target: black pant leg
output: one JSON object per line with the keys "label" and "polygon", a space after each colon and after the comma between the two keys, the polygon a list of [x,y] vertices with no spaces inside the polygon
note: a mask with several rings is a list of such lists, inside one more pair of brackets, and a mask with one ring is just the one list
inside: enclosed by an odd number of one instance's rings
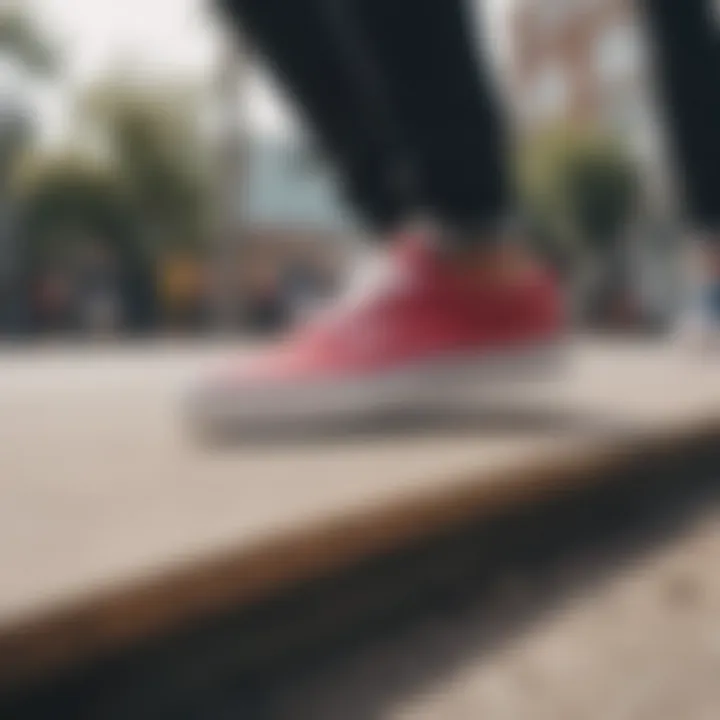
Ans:
{"label": "black pant leg", "polygon": [[665,111],[666,124],[689,220],[697,228],[720,230],[720,25],[712,0],[642,0],[643,6],[649,27],[657,80]]}
{"label": "black pant leg", "polygon": [[501,105],[489,63],[482,56],[483,40],[478,23],[472,16],[468,3],[463,0],[334,0],[348,3],[359,22],[385,79],[391,101],[413,155],[418,161],[426,201],[436,216],[449,227],[468,230],[468,238],[482,236],[475,230],[490,228],[504,219],[511,209],[512,199],[505,124]]}
{"label": "black pant leg", "polygon": [[393,225],[412,212],[415,201],[408,184],[398,181],[398,168],[407,163],[405,150],[401,147],[396,129],[392,127],[391,109],[385,106],[378,76],[358,36],[356,45],[349,47],[339,28],[332,5],[319,0],[219,0],[231,21],[238,23],[249,38],[254,50],[264,59],[307,121],[310,128],[336,165],[341,183],[350,199],[365,219],[381,230]]}

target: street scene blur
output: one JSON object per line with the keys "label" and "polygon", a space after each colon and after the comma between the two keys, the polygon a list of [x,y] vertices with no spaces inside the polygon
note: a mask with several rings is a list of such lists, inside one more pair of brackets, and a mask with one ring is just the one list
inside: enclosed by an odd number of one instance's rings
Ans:
{"label": "street scene blur", "polygon": [[45,0],[0,0],[0,718],[11,720],[476,720],[713,720],[720,717],[720,482],[720,21],[715,0]]}
{"label": "street scene blur", "polygon": [[[60,3],[4,3],[0,17],[2,57],[2,223],[3,273],[2,334],[6,337],[56,335],[87,337],[138,333],[197,333],[222,323],[246,331],[277,330],[301,304],[326,295],[337,280],[338,262],[350,232],[318,161],[294,138],[275,128],[278,111],[238,50],[225,58],[210,8],[190,4],[153,10],[154,24],[143,43],[134,26],[141,19],[116,19],[103,8],[74,10]],[[258,100],[260,119],[248,130],[243,124],[244,111]]]}
{"label": "street scene blur", "polygon": [[[5,3],[2,12],[2,333],[5,337],[63,335],[77,338],[138,333],[198,334],[220,325],[241,333],[280,329],[304,308],[333,294],[362,235],[351,208],[342,200],[330,166],[267,83],[250,51],[224,37],[218,14],[196,2],[155,10],[153,29],[136,33],[136,20],[116,20],[102,8],[77,10],[41,3]],[[576,294],[582,323],[634,330],[665,326],[680,307],[679,255],[683,240],[659,116],[653,105],[647,58],[632,3],[604,3],[598,11],[542,10],[529,1],[495,11],[494,32],[502,33],[501,74],[517,124],[517,160],[532,242],[559,267]]]}

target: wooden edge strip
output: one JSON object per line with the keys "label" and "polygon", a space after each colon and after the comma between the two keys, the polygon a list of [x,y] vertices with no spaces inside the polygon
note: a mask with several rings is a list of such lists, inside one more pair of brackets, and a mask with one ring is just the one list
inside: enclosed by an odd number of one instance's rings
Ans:
{"label": "wooden edge strip", "polygon": [[419,492],[388,503],[329,518],[323,522],[300,527],[251,546],[245,545],[221,556],[198,557],[162,575],[104,593],[0,629],[0,691],[14,688],[114,654],[152,637],[177,630],[189,624],[272,597],[297,584],[326,576],[365,560],[404,547],[462,523],[482,519],[565,492],[571,492],[610,480],[625,468],[679,453],[691,452],[720,437],[720,420],[691,423],[682,428],[636,436],[629,440],[567,450],[541,462],[530,458],[524,466],[466,474],[431,491]]}

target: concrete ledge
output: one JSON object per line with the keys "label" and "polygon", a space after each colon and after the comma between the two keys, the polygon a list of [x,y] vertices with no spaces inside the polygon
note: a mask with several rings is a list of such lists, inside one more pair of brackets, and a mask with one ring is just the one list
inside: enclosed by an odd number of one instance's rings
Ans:
{"label": "concrete ledge", "polygon": [[[641,389],[625,367],[625,380],[637,395],[626,395],[608,405],[621,408],[629,430],[578,436],[567,430],[542,436],[517,433],[501,438],[478,434],[456,441],[433,438],[371,442],[369,446],[310,450],[299,447],[280,460],[267,448],[258,456],[193,457],[197,472],[179,477],[175,486],[156,456],[141,450],[137,466],[116,456],[123,472],[107,481],[113,492],[124,477],[142,475],[128,492],[139,493],[143,506],[158,502],[173,503],[173,492],[179,493],[187,516],[204,525],[179,526],[160,544],[143,537],[143,517],[134,517],[132,503],[121,509],[125,517],[124,535],[109,522],[94,529],[98,544],[108,543],[102,527],[122,542],[118,552],[111,543],[94,561],[107,558],[108,573],[105,578],[89,565],[51,567],[52,558],[38,556],[30,545],[19,548],[12,569],[5,572],[8,590],[1,590],[0,621],[0,690],[101,659],[140,642],[225,611],[267,599],[301,583],[339,571],[360,561],[408,546],[449,528],[613,479],[637,467],[664,462],[676,462],[720,440],[720,403],[720,382],[716,376],[676,402],[656,406],[657,396]],[[73,496],[95,502],[97,515],[110,512],[121,495],[98,497],[92,474],[88,486],[73,475],[59,485],[29,478],[40,486],[29,506],[58,519],[57,526],[37,530],[46,534],[47,548],[64,540],[63,500]],[[200,504],[220,489],[229,494],[220,501],[245,503],[242,515],[228,515],[227,535],[213,534],[207,528],[214,515]],[[239,489],[253,483],[272,485],[277,476],[277,487],[252,504]],[[125,545],[134,545],[133,521],[137,520],[138,552],[146,552],[151,561],[133,564],[136,555],[121,556]],[[6,505],[24,494],[17,484],[28,476],[19,471],[17,480],[3,481]],[[114,429],[114,441],[142,430],[138,417]],[[663,389],[670,378],[682,379],[673,363],[653,379]],[[589,405],[600,416],[608,408],[600,400],[608,395],[595,387]],[[179,448],[160,433],[154,437],[162,456]],[[177,554],[167,551],[186,528],[194,533]],[[168,532],[161,515],[150,513],[147,521],[157,523],[156,533]],[[600,370],[603,377],[620,367],[622,355]],[[156,494],[143,495],[143,483],[159,482]],[[80,555],[81,544],[69,545],[64,562],[72,561],[71,549]],[[67,589],[57,583],[69,576],[79,580]],[[345,492],[332,497],[332,490],[348,482]],[[108,437],[109,425],[96,428],[103,438]],[[21,576],[26,569],[35,580],[25,582]],[[92,532],[79,542],[95,543]],[[186,473],[189,456],[179,458]],[[282,502],[290,503],[289,511],[280,513]],[[227,484],[236,473],[237,489]],[[623,382],[607,383],[622,391]],[[182,479],[194,484],[184,491]],[[644,351],[645,364],[654,356]],[[587,387],[587,376],[577,386]]]}

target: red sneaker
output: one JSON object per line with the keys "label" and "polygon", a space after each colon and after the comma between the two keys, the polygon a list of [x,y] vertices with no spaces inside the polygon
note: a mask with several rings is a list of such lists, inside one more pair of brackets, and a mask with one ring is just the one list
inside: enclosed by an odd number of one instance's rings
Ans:
{"label": "red sneaker", "polygon": [[242,422],[257,425],[352,418],[393,409],[412,410],[428,400],[428,393],[440,394],[453,385],[462,392],[478,382],[493,382],[548,366],[540,361],[561,347],[565,329],[563,306],[556,283],[539,268],[529,269],[521,281],[482,283],[468,277],[470,273],[447,260],[419,239],[401,244],[374,285],[349,297],[285,340],[238,363],[214,377],[198,394],[192,411],[204,427]]}

